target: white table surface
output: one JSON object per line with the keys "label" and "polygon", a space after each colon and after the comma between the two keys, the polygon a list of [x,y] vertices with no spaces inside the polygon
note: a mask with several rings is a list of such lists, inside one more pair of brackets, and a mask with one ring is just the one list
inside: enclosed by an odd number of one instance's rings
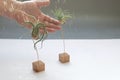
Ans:
{"label": "white table surface", "polygon": [[[61,64],[58,60],[58,54],[62,52],[63,52],[62,40],[46,40],[44,43],[44,47],[41,49],[39,49],[40,54],[40,59],[45,62],[46,66],[46,70],[42,72],[38,73],[33,72],[32,69],[32,62],[36,60],[36,54],[33,48],[33,45],[31,40],[22,40],[4,39],[0,39],[0,80],[120,80],[120,39],[110,39],[102,40],[104,39],[98,40],[65,40],[66,44],[66,52],[68,52],[69,53],[71,57],[71,61],[69,63],[65,64]],[[38,47],[40,45],[39,43]]]}

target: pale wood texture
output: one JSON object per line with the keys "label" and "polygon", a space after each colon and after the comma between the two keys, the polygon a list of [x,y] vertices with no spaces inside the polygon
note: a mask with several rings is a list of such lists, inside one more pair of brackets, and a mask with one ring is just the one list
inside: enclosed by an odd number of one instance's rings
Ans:
{"label": "pale wood texture", "polygon": [[40,60],[33,62],[32,65],[34,71],[36,72],[40,72],[45,70],[45,63]]}
{"label": "pale wood texture", "polygon": [[64,52],[65,53],[60,53],[59,56],[59,60],[61,63],[65,63],[70,61],[70,55],[68,53]]}

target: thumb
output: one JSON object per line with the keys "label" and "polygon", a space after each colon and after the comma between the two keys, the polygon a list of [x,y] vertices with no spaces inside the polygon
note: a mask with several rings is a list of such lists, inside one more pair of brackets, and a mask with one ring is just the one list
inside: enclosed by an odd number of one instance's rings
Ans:
{"label": "thumb", "polygon": [[50,4],[50,0],[35,0],[36,3],[38,7],[47,6]]}

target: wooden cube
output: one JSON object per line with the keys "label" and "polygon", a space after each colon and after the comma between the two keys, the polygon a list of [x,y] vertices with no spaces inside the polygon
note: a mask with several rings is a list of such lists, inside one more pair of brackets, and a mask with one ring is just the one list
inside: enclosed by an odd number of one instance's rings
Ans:
{"label": "wooden cube", "polygon": [[64,53],[60,53],[59,56],[59,60],[61,63],[65,63],[70,61],[70,55],[65,52]]}
{"label": "wooden cube", "polygon": [[32,66],[34,71],[36,72],[40,72],[45,70],[45,63],[39,60],[34,62],[33,61]]}

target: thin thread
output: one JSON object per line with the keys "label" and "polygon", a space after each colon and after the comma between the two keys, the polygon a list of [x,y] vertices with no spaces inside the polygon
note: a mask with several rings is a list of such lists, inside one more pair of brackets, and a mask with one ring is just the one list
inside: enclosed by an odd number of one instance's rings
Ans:
{"label": "thin thread", "polygon": [[64,31],[65,30],[61,29],[61,37],[63,41],[63,51],[65,52],[66,51],[65,48],[66,48],[65,43],[64,35]]}
{"label": "thin thread", "polygon": [[[34,48],[36,52],[37,56],[37,60],[39,60],[39,55],[38,50],[36,46],[34,46]],[[34,45],[35,43],[35,41],[33,40]]]}

